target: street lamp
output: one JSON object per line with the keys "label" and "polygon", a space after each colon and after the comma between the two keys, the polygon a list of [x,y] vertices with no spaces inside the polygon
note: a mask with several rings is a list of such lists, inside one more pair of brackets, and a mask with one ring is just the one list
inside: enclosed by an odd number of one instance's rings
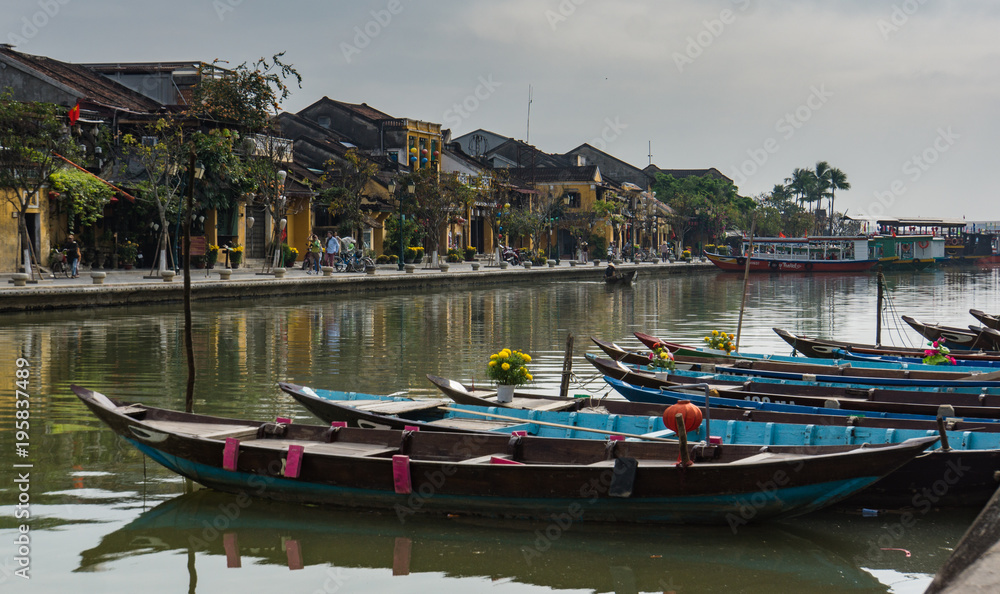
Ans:
{"label": "street lamp", "polygon": [[[403,237],[402,228],[402,201],[398,200],[399,216],[399,230],[398,234],[399,238],[400,252],[397,265],[399,271],[403,271],[404,267],[402,241]],[[387,188],[390,196],[395,197],[395,194],[397,187],[395,180],[392,180],[388,183]]]}

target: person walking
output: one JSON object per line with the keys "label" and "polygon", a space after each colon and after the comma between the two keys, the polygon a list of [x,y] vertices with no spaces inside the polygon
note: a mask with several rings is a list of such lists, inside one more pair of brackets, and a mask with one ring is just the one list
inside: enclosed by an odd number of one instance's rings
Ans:
{"label": "person walking", "polygon": [[[331,240],[333,237],[332,231],[327,231],[324,240],[324,249],[323,266],[334,266],[333,254],[334,252]],[[339,242],[336,242],[337,251],[339,252]]]}
{"label": "person walking", "polygon": [[78,278],[78,269],[81,256],[79,244],[75,240],[74,234],[72,233],[68,235],[66,243],[64,245],[64,249],[66,252],[66,257],[71,270],[71,278]]}

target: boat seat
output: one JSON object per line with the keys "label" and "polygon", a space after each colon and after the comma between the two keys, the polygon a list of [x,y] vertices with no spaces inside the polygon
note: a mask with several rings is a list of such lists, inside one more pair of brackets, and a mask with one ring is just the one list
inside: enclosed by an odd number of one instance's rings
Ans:
{"label": "boat seat", "polygon": [[730,464],[749,464],[762,462],[788,460],[792,460],[801,458],[801,455],[797,454],[789,454],[769,452],[763,452],[742,459],[731,462]]}
{"label": "boat seat", "polygon": [[489,464],[492,458],[497,458],[505,460],[511,460],[512,456],[505,453],[495,453],[459,461],[458,464]]}
{"label": "boat seat", "polygon": [[439,399],[418,401],[418,400],[395,401],[385,402],[386,401],[364,402],[352,406],[357,409],[369,412],[393,415],[435,408],[448,403],[446,401]]}

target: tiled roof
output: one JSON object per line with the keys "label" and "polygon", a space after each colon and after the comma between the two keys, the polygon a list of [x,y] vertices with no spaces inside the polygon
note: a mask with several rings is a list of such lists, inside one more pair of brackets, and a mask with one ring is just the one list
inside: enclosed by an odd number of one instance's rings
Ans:
{"label": "tiled roof", "polygon": [[80,98],[100,105],[125,109],[138,112],[158,111],[162,106],[157,102],[99,74],[81,65],[66,63],[46,57],[30,55],[15,51],[8,46],[0,45],[0,60],[18,63],[26,70],[33,71],[79,94]]}
{"label": "tiled roof", "polygon": [[355,104],[334,100],[324,96],[323,98],[315,102],[311,105],[300,111],[300,113],[308,110],[315,105],[322,103],[329,103],[339,107],[344,110],[352,112],[371,121],[392,120],[397,119],[364,103],[360,104]]}
{"label": "tiled roof", "polygon": [[582,181],[596,183],[601,180],[598,166],[593,165],[578,167],[548,167],[526,168],[513,168],[509,170],[512,177],[519,180],[530,181],[537,183],[562,182],[578,182]]}

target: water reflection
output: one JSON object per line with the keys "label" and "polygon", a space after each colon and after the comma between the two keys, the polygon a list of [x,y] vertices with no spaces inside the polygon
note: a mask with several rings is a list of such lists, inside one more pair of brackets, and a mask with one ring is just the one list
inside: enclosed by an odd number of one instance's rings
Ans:
{"label": "water reflection", "polygon": [[[301,507],[246,499],[209,491],[200,491],[166,501],[119,529],[103,536],[96,547],[82,552],[78,572],[110,571],[134,562],[133,558],[152,557],[141,563],[148,564],[171,553],[192,553],[202,571],[274,565],[292,570],[314,568],[313,575],[332,576],[348,584],[368,574],[356,570],[370,568],[383,578],[393,576],[393,591],[408,588],[408,577],[440,573],[452,579],[471,578],[493,582],[509,581],[559,590],[578,590],[627,594],[652,591],[719,591],[732,588],[747,592],[790,591],[885,591],[876,579],[821,543],[830,538],[801,529],[795,534],[771,525],[734,535],[724,528],[659,528],[655,531],[626,527],[545,525],[451,518],[408,518],[404,524],[392,515],[314,509],[303,515]],[[226,574],[237,583],[245,579],[231,572]],[[295,577],[296,583],[307,585],[309,577]]]}
{"label": "water reflection", "polygon": [[[528,564],[520,550],[535,543],[537,527],[420,518],[401,526],[394,518],[256,503],[232,525],[243,570],[226,571],[226,540],[216,539],[188,552],[189,538],[201,529],[184,515],[201,519],[221,502],[200,496],[182,498],[151,514],[138,515],[150,503],[183,493],[182,481],[152,464],[101,426],[67,390],[72,382],[121,398],[169,408],[183,407],[186,370],[179,306],[4,315],[0,320],[0,409],[0,452],[14,450],[14,363],[17,356],[30,360],[33,533],[45,577],[30,584],[37,591],[80,588],[80,575],[113,578],[85,583],[109,591],[134,591],[133,583],[156,583],[171,591],[190,586],[189,563],[197,568],[199,591],[259,590],[259,581],[288,570],[289,548],[303,560],[294,591],[322,590],[333,567],[351,573],[353,586],[342,591],[389,591],[399,587],[391,569],[409,554],[408,588],[429,591],[580,589],[591,591],[823,590],[906,591],[906,574],[927,580],[972,518],[924,517],[889,546],[913,549],[913,559],[892,553],[876,557],[867,552],[895,522],[812,516],[776,527],[756,527],[735,537],[713,529],[658,529],[654,531],[579,526],[559,537],[539,560]],[[278,381],[365,392],[432,394],[425,373],[483,383],[488,355],[505,346],[530,351],[536,390],[554,390],[559,385],[566,334],[576,336],[573,393],[606,390],[582,358],[592,334],[633,346],[635,329],[694,343],[713,328],[735,331],[743,287],[740,275],[707,273],[657,278],[644,275],[634,287],[609,289],[601,282],[559,282],[512,285],[499,288],[362,296],[293,298],[266,302],[195,302],[196,411],[233,417],[315,419],[275,388]],[[870,342],[874,340],[875,286],[871,275],[755,275],[750,283],[742,344],[749,349],[789,352],[771,328]],[[973,321],[966,309],[1000,312],[996,273],[939,271],[888,277],[895,311],[961,326]],[[8,542],[14,528],[9,485],[0,485],[0,541]],[[77,574],[59,568],[74,565],[80,551],[86,551]],[[905,583],[886,589],[872,573],[887,581]],[[0,569],[9,558],[9,549],[0,548]],[[903,341],[923,342],[906,328]]]}

